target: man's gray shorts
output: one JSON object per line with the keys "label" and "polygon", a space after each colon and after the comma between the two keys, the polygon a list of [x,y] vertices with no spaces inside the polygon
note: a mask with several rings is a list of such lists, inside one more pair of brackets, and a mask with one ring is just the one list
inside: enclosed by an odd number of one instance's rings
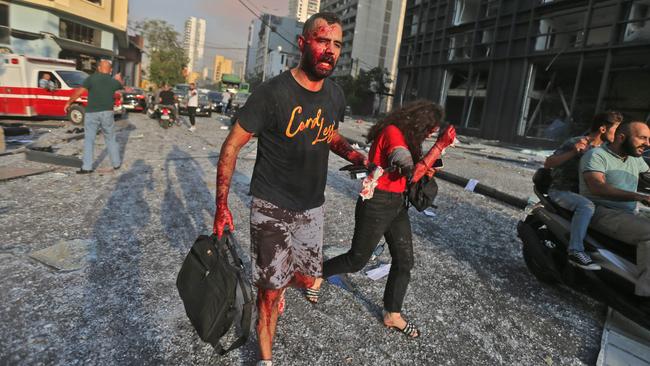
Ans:
{"label": "man's gray shorts", "polygon": [[309,276],[318,277],[322,276],[322,261],[323,225],[323,206],[305,211],[293,211],[280,208],[269,202],[258,198],[253,198],[251,209],[251,247],[253,282],[257,287],[269,289],[278,289],[286,287],[292,280],[296,272]]}

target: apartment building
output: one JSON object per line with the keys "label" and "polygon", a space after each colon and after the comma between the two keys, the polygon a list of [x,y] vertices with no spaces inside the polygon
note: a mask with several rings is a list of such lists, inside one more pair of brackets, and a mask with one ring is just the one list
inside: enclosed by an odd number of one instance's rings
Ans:
{"label": "apartment building", "polygon": [[233,61],[220,55],[216,55],[214,59],[214,67],[213,80],[216,82],[220,82],[224,74],[233,74]]}
{"label": "apartment building", "polygon": [[184,46],[188,59],[188,69],[190,73],[195,72],[201,72],[204,66],[203,61],[205,46],[206,23],[205,19],[190,17],[185,21],[184,40]]}
{"label": "apartment building", "polygon": [[[391,80],[396,80],[397,74],[399,45],[402,39],[402,27],[406,6],[406,0],[322,0],[320,11],[332,12],[337,14],[342,20],[343,36],[343,45],[339,62],[334,77],[346,75],[357,76],[360,70],[368,70],[378,67],[386,70]],[[392,101],[388,98],[387,103],[380,109],[384,110],[390,109]],[[395,85],[393,81],[390,85],[390,94],[394,94]]]}
{"label": "apartment building", "polygon": [[289,0],[289,17],[297,20],[303,23],[310,17],[318,12],[320,7],[320,0]]}
{"label": "apartment building", "polygon": [[33,56],[72,59],[77,61],[77,67],[82,70],[90,71],[94,69],[98,58],[107,58],[120,62],[119,50],[129,48],[130,44],[127,34],[128,0],[22,0],[4,1],[0,0],[0,46],[4,51]]}
{"label": "apartment building", "polygon": [[621,111],[628,120],[649,120],[650,113],[650,0],[454,0],[446,1],[408,0],[399,59],[399,72],[396,94],[397,102],[402,103],[419,98],[426,98],[445,105],[448,120],[456,124],[463,133],[489,139],[528,145],[553,146],[566,137],[584,132],[595,113],[609,109]]}
{"label": "apartment building", "polygon": [[262,14],[262,20],[256,19],[251,29],[259,29],[258,33],[252,35],[258,39],[250,43],[257,46],[255,51],[246,52],[249,55],[255,55],[255,60],[246,60],[253,66],[251,75],[248,77],[258,78],[264,81],[275,75],[278,70],[283,71],[297,65],[300,59],[300,54],[297,48],[297,38],[302,32],[303,24],[295,19],[287,17],[282,17],[269,14]]}

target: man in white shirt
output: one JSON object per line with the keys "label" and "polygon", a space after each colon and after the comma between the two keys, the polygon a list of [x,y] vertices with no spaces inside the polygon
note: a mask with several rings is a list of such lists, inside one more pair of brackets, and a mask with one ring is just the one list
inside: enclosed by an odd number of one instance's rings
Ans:
{"label": "man in white shirt", "polygon": [[187,109],[191,125],[189,129],[191,131],[195,131],[195,119],[196,109],[198,106],[198,92],[195,87],[195,83],[190,83],[190,87],[188,92],[188,96]]}

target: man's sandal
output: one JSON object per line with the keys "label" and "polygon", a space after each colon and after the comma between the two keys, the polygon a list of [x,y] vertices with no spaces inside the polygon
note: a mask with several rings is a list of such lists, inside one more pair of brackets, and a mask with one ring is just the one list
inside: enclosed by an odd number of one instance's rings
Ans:
{"label": "man's sandal", "polygon": [[261,360],[257,362],[256,366],[272,366],[272,361],[268,360]]}
{"label": "man's sandal", "polygon": [[408,321],[406,321],[406,325],[405,327],[401,329],[395,326],[389,326],[387,325],[388,328],[393,329],[402,333],[406,335],[406,336],[414,339],[420,337],[420,332],[414,324]]}
{"label": "man's sandal", "polygon": [[318,303],[320,294],[320,289],[306,288],[304,292],[304,295],[307,300],[313,304],[314,304]]}

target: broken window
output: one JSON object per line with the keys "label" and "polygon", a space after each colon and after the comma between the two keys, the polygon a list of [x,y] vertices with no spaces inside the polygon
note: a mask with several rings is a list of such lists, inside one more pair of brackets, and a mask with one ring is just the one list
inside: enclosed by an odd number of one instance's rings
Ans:
{"label": "broken window", "polygon": [[468,31],[470,32],[461,33],[450,36],[449,60],[469,59],[471,57],[472,35],[472,31]]}
{"label": "broken window", "polygon": [[531,65],[528,72],[526,82],[526,88],[520,121],[517,133],[520,136],[557,140],[562,140],[572,135],[570,123],[570,102],[575,81],[575,67],[568,67],[562,70],[545,70],[546,65]]}
{"label": "broken window", "polygon": [[9,17],[9,8],[8,4],[0,3],[0,44],[9,44],[10,42]]}
{"label": "broken window", "polygon": [[650,70],[642,65],[637,64],[636,60],[642,57],[648,57],[641,54],[634,55],[619,55],[614,57],[614,61],[610,69],[608,86],[605,90],[607,92],[602,102],[603,110],[617,110],[624,114],[626,120],[632,121],[633,120],[650,121]]}
{"label": "broken window", "polygon": [[642,41],[646,41],[650,40],[650,0],[638,0],[631,4],[624,35],[623,40],[625,42]]}
{"label": "broken window", "polygon": [[600,46],[609,44],[614,23],[616,22],[617,6],[614,4],[600,7],[594,9],[590,23],[589,31],[586,43],[589,46]]}
{"label": "broken window", "polygon": [[538,33],[534,46],[536,51],[556,49],[565,49],[573,47],[581,47],[584,43],[584,34],[583,30],[584,18],[584,9],[578,8],[556,14],[552,16],[548,16],[538,19]]}
{"label": "broken window", "polygon": [[453,25],[458,25],[466,23],[472,22],[478,19],[481,5],[481,0],[456,0],[454,4],[454,10]]}
{"label": "broken window", "polygon": [[446,89],[443,94],[447,119],[466,128],[480,128],[482,115],[485,101],[487,82],[489,72],[485,71],[476,71],[470,75],[467,70],[450,70],[446,72],[444,86]]}

